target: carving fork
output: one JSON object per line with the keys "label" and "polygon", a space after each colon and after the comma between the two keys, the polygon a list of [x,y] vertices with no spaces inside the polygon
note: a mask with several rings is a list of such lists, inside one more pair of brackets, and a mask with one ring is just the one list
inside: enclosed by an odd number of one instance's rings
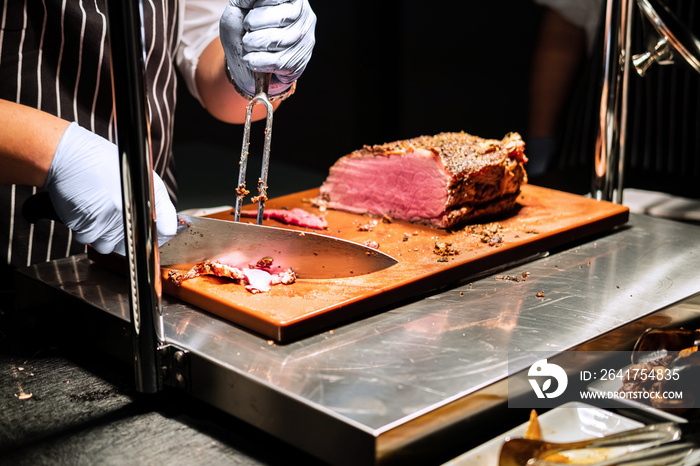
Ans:
{"label": "carving fork", "polygon": [[266,124],[264,138],[263,156],[260,177],[258,181],[258,195],[252,198],[252,202],[258,202],[257,225],[262,224],[264,205],[267,198],[267,180],[269,167],[273,114],[273,107],[267,95],[272,74],[255,72],[255,94],[247,105],[242,147],[239,165],[239,174],[236,192],[237,196],[235,207],[234,221],[239,221],[243,199],[249,192],[246,188],[246,173],[250,142],[250,132],[253,107],[258,103],[262,103],[266,109]]}

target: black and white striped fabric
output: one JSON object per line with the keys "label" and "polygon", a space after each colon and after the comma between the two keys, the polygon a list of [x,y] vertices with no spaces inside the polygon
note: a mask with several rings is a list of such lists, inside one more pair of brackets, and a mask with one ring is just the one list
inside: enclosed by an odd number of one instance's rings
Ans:
{"label": "black and white striped fabric", "polygon": [[[105,0],[0,0],[0,98],[19,103],[48,112],[66,120],[73,121],[111,141],[115,140]],[[154,168],[164,181],[172,198],[176,201],[177,187],[172,159],[172,138],[177,86],[175,67],[176,62],[189,89],[196,94],[194,75],[199,54],[218,34],[218,21],[226,0],[143,0],[148,116],[150,123]],[[22,203],[38,189],[32,187],[0,184],[0,257],[5,257],[7,266],[20,267],[85,251],[85,247],[73,240],[71,232],[62,225],[47,220],[31,225],[22,218],[21,211]]]}

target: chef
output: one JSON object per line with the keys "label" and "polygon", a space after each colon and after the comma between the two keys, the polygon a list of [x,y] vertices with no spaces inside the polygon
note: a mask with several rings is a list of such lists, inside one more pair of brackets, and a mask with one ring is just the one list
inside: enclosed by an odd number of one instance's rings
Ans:
{"label": "chef", "polygon": [[[124,252],[121,190],[110,75],[106,12],[106,0],[46,0],[42,2],[1,1],[0,6],[0,206],[0,255],[4,256],[2,283],[7,284],[11,269],[84,252],[88,243],[101,253]],[[142,0],[148,114],[154,172],[154,196],[159,237],[176,232],[176,207],[177,186],[173,171],[172,138],[177,84],[176,66],[190,91],[215,118],[232,123],[243,123],[248,100],[242,96],[254,93],[254,70],[273,73],[269,93],[276,106],[293,91],[313,52],[316,17],[307,0]],[[42,189],[47,191],[63,224],[46,221],[30,224],[20,214],[26,198]],[[265,117],[264,108],[254,112],[254,119]]]}

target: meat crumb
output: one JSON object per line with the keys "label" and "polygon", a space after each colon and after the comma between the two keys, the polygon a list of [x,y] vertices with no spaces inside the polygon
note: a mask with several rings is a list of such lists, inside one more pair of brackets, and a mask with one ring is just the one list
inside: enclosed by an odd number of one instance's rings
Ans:
{"label": "meat crumb", "polygon": [[272,285],[276,285],[280,284],[285,285],[290,285],[296,281],[296,274],[291,269],[287,269],[286,271],[272,275],[272,278],[270,284]]}
{"label": "meat crumb", "polygon": [[500,235],[496,234],[490,238],[488,242],[489,246],[495,246],[503,242],[503,238]]}
{"label": "meat crumb", "polygon": [[[452,247],[452,243],[443,242],[436,240],[434,248],[434,253],[443,257],[453,255],[458,255],[459,251]],[[445,262],[446,261],[440,261]]]}
{"label": "meat crumb", "polygon": [[497,280],[504,280],[518,282],[525,281],[530,274],[529,272],[522,272],[519,276],[517,275],[499,275],[495,276],[496,281]]}
{"label": "meat crumb", "polygon": [[520,282],[524,280],[521,276],[509,275],[498,275],[494,277],[496,278],[494,279],[499,280],[509,281]]}
{"label": "meat crumb", "polygon": [[496,246],[504,241],[503,236],[499,233],[504,227],[498,223],[491,223],[483,225],[479,224],[469,226],[466,232],[479,239],[482,243],[486,243],[490,246]]}
{"label": "meat crumb", "polygon": [[544,291],[541,291],[536,294],[536,297],[541,298],[545,297],[544,296]]}
{"label": "meat crumb", "polygon": [[373,220],[365,224],[361,224],[357,226],[358,231],[366,231],[368,232],[373,230],[373,228],[377,226],[378,222],[377,220]]}
{"label": "meat crumb", "polygon": [[375,249],[379,249],[379,244],[377,241],[371,240],[366,240],[364,243],[365,246],[368,247]]}

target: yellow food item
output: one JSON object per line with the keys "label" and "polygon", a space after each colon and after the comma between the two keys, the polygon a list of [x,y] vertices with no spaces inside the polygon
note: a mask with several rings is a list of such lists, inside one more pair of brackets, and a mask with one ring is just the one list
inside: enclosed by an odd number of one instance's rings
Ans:
{"label": "yellow food item", "polygon": [[525,433],[524,438],[534,440],[541,440],[541,430],[538,418],[537,412],[533,409],[530,414],[529,423]]}
{"label": "yellow food item", "polygon": [[572,460],[568,457],[559,453],[555,453],[544,458],[545,462],[555,463],[568,464],[572,464]]}
{"label": "yellow food item", "polygon": [[[529,423],[523,438],[534,440],[542,440],[541,428],[539,422],[538,416],[536,410],[532,409],[530,413]],[[546,461],[554,463],[571,463],[571,459],[564,455],[558,453],[546,457],[545,460]]]}

